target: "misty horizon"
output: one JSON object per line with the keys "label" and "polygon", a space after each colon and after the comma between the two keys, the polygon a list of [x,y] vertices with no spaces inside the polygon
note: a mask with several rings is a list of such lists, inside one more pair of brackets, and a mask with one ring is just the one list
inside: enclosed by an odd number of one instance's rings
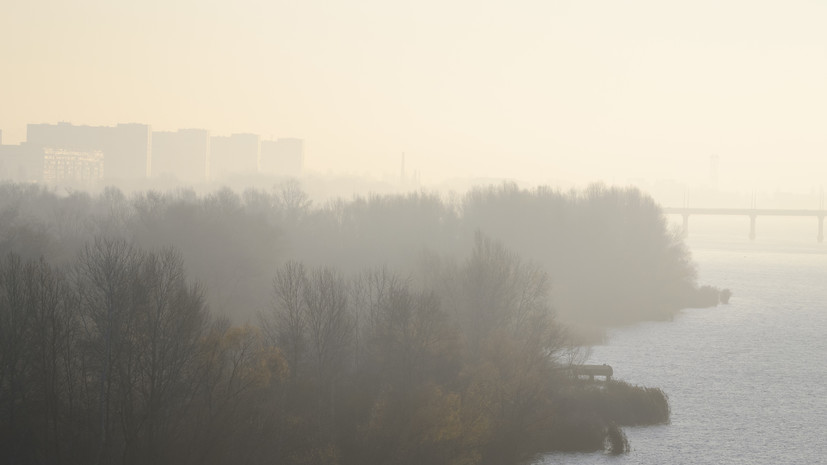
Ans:
{"label": "misty horizon", "polygon": [[525,3],[518,6],[465,2],[398,5],[364,1],[345,5],[238,2],[202,5],[183,0],[137,5],[41,0],[7,4],[0,19],[0,69],[5,78],[0,93],[0,124],[7,144],[24,141],[26,122],[67,121],[100,126],[135,120],[168,132],[180,127],[206,127],[217,133],[289,134],[308,140],[308,170],[315,172],[384,177],[398,172],[400,154],[407,154],[409,166],[428,184],[459,177],[500,177],[536,185],[563,181],[582,185],[601,181],[609,184],[670,179],[693,187],[710,183],[710,157],[718,156],[719,184],[734,190],[808,192],[822,187],[827,142],[822,135],[827,97],[823,81],[827,68],[823,55],[825,6],[818,3],[695,2],[683,6],[650,1]]}
{"label": "misty horizon", "polygon": [[600,0],[436,1],[144,0],[11,0],[0,4],[0,464],[133,465],[548,465],[702,463],[817,463],[827,455],[827,386],[821,376],[827,361],[827,251],[825,244],[827,149],[827,2]]}

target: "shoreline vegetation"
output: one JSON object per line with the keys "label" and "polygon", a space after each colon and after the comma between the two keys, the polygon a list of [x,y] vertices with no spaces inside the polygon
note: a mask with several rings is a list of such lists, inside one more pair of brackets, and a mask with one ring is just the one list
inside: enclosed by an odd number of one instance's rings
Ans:
{"label": "shoreline vegetation", "polygon": [[670,317],[683,308],[720,301],[724,292],[698,283],[688,250],[651,198],[637,190],[596,186],[564,193],[547,188],[524,190],[513,185],[479,188],[451,201],[430,193],[358,197],[315,206],[294,181],[269,190],[217,191],[200,197],[191,191],[124,193],[111,187],[95,197],[79,191],[62,196],[38,186],[0,184],[0,439],[0,455],[19,463],[517,464],[551,451],[629,451],[622,426],[668,423],[668,396],[657,388],[635,386],[622,381],[588,382],[564,368],[584,361],[578,342],[588,330]]}

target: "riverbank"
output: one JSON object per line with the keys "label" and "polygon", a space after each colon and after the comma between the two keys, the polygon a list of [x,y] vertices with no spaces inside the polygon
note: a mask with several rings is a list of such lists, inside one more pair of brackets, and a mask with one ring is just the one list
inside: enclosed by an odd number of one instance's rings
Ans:
{"label": "riverbank", "polygon": [[827,332],[827,315],[822,304],[827,300],[827,253],[814,242],[751,243],[745,239],[706,242],[703,247],[690,243],[701,280],[732,289],[735,294],[725,312],[720,308],[696,309],[680,312],[672,321],[646,322],[609,330],[605,344],[593,347],[588,363],[609,363],[618,375],[634,383],[659,387],[670,396],[670,424],[624,428],[631,446],[630,453],[613,458],[599,453],[556,453],[534,463],[573,465],[600,464],[645,464],[679,463],[696,464],[723,463],[765,464],[788,463],[819,463],[827,453],[827,448],[822,439],[827,432],[827,408],[818,400],[827,398],[827,387],[810,369],[814,366],[827,366],[827,343],[822,336]]}

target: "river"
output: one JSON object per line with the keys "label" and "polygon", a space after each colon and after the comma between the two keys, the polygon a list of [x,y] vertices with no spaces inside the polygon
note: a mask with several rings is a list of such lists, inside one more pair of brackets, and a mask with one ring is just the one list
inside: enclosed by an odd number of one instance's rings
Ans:
{"label": "river", "polygon": [[751,243],[744,240],[703,240],[689,241],[699,273],[699,282],[733,290],[731,304],[707,309],[686,309],[671,321],[643,323],[610,331],[605,345],[592,348],[589,363],[612,364],[616,378],[637,384],[662,388],[670,396],[671,424],[647,427],[624,428],[631,445],[631,453],[615,457],[600,453],[553,454],[540,458],[535,464],[706,464],[729,463],[734,464],[825,463],[827,459],[827,244],[776,241]]}

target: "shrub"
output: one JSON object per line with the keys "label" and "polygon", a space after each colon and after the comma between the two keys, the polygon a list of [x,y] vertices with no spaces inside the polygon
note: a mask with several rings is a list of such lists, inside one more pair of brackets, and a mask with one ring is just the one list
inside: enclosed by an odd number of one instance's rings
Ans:
{"label": "shrub", "polygon": [[629,426],[668,423],[670,414],[667,395],[661,389],[632,385],[624,381],[610,380],[605,385],[600,407],[606,417],[620,425]]}

